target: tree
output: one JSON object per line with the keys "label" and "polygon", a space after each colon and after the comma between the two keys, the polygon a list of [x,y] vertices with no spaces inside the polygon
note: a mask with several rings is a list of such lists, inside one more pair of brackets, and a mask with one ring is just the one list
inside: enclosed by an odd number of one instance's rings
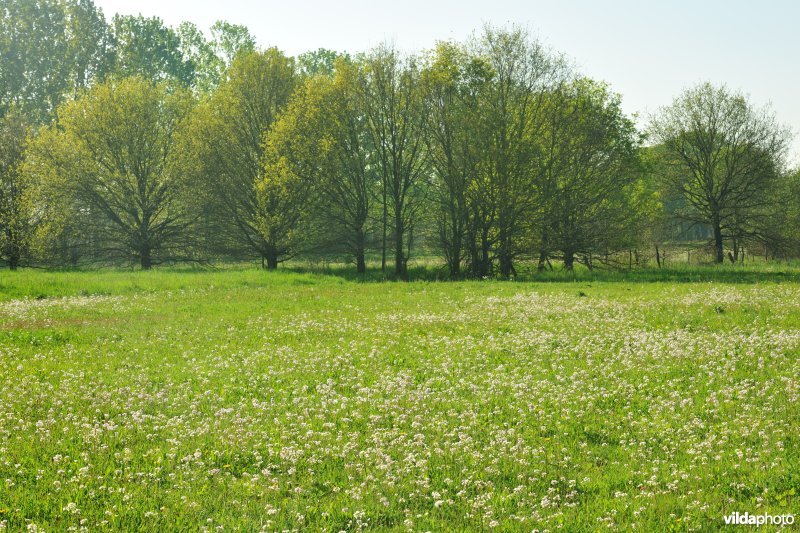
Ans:
{"label": "tree", "polygon": [[412,246],[416,215],[422,204],[419,198],[423,196],[428,176],[428,160],[425,148],[424,124],[425,120],[424,101],[421,93],[419,72],[413,58],[403,59],[397,51],[384,46],[374,50],[363,62],[360,86],[361,97],[368,122],[371,142],[376,152],[376,164],[380,172],[382,186],[381,199],[383,210],[383,249],[382,268],[385,268],[389,216],[392,224],[393,247],[395,256],[395,274],[401,278],[407,277],[407,264]]}
{"label": "tree", "polygon": [[[796,169],[788,174],[783,182],[784,186],[776,190],[776,205],[782,201],[788,203],[787,208],[782,212],[782,216],[773,221],[781,224],[771,232],[766,233],[768,238],[770,234],[779,236],[771,241],[780,243],[784,255],[788,257],[800,257],[800,169]],[[764,244],[770,246],[769,237]]]}
{"label": "tree", "polygon": [[[375,187],[379,180],[370,162],[373,152],[367,121],[362,108],[359,92],[358,66],[343,58],[338,58],[333,74],[307,78],[295,94],[290,105],[268,135],[267,162],[264,179],[268,182],[291,180],[302,184],[300,197],[306,213],[303,239],[307,247],[318,253],[346,253],[353,257],[358,273],[365,272],[370,217]],[[262,192],[270,190],[265,185]]]}
{"label": "tree", "polygon": [[565,269],[572,270],[577,253],[589,257],[594,253],[608,253],[631,243],[633,237],[628,229],[632,227],[641,195],[637,194],[639,136],[632,121],[622,113],[620,96],[610,92],[606,86],[586,78],[578,78],[552,94],[548,106],[549,126],[542,136],[546,162],[537,184],[541,234],[539,268],[554,249],[562,252]]}
{"label": "tree", "polygon": [[215,90],[219,83],[224,64],[216,54],[212,43],[207,40],[201,30],[193,22],[182,22],[176,30],[179,41],[180,54],[185,64],[189,64],[194,76],[192,87],[198,95],[206,95],[211,93]]}
{"label": "tree", "polygon": [[241,53],[245,54],[255,52],[256,48],[255,39],[246,26],[234,24],[221,20],[214,23],[211,28],[212,42],[215,54],[220,58],[226,67],[230,66],[237,55]]}
{"label": "tree", "polygon": [[65,98],[75,96],[82,89],[97,81],[102,80],[109,70],[111,61],[109,31],[101,10],[90,0],[8,0],[0,6],[0,117],[13,105],[34,123],[43,123],[51,120],[57,107]]}
{"label": "tree", "polygon": [[485,62],[491,77],[478,94],[475,142],[482,155],[477,174],[469,189],[470,220],[469,241],[473,275],[488,276],[497,260],[500,275],[507,278],[515,273],[514,259],[530,247],[524,245],[537,219],[537,184],[549,163],[541,139],[549,128],[547,109],[552,93],[569,79],[569,66],[522,30],[499,31],[487,26],[482,36],[471,44],[471,53]]}
{"label": "tree", "polygon": [[272,48],[262,52],[241,53],[235,57],[226,77],[218,89],[207,101],[196,108],[179,143],[187,174],[191,180],[203,214],[202,225],[207,247],[213,252],[224,257],[258,257],[270,268],[276,268],[281,257],[262,232],[262,221],[265,215],[256,193],[256,183],[261,179],[264,150],[264,135],[272,126],[287,104],[296,84],[294,61],[276,49]]}
{"label": "tree", "polygon": [[179,84],[185,87],[191,87],[194,81],[194,63],[184,60],[181,50],[181,40],[176,32],[163,24],[162,20],[156,17],[146,18],[142,16],[122,15],[116,14],[112,21],[115,62],[115,73],[119,76],[139,76],[154,83],[166,81]]}
{"label": "tree", "polygon": [[13,106],[38,122],[49,119],[65,93],[69,83],[67,55],[68,44],[65,32],[65,12],[62,4],[53,0],[9,0],[0,5],[0,89],[0,116]]}
{"label": "tree", "polygon": [[21,170],[27,137],[30,131],[29,127],[21,113],[13,108],[6,116],[0,119],[0,259],[13,270],[17,269],[28,247],[31,230],[29,209],[26,203],[26,194],[29,184]]}
{"label": "tree", "polygon": [[99,258],[136,260],[145,271],[158,262],[188,257],[190,248],[188,238],[194,216],[187,208],[188,193],[182,174],[175,167],[173,146],[177,130],[193,104],[191,97],[186,91],[153,84],[141,78],[128,78],[97,85],[76,101],[65,104],[59,111],[60,122],[37,135],[30,148],[29,173],[46,188],[60,192],[62,217],[79,217],[92,241],[93,253]]}
{"label": "tree", "polygon": [[724,86],[716,87],[706,83],[684,92],[669,106],[663,109],[651,122],[650,133],[653,141],[663,147],[665,166],[670,170],[662,176],[669,188],[686,201],[687,207],[680,215],[685,220],[709,225],[713,235],[714,261],[721,264],[724,259],[724,239],[740,237],[751,223],[751,218],[770,206],[768,192],[782,172],[789,140],[789,129],[777,123],[773,114],[767,108],[757,109],[741,94],[729,90]]}
{"label": "tree", "polygon": [[439,42],[422,75],[427,106],[426,136],[431,163],[434,173],[433,198],[437,205],[437,225],[439,240],[451,277],[459,277],[462,273],[462,262],[467,245],[468,229],[470,224],[469,193],[477,174],[477,168],[481,155],[475,148],[477,97],[491,76],[488,66],[479,58],[473,57],[461,46],[446,42]]}
{"label": "tree", "polygon": [[258,206],[258,228],[269,252],[267,256],[267,268],[276,268],[278,262],[297,254],[298,243],[306,237],[300,227],[311,210],[310,202],[316,193],[325,187],[320,183],[331,168],[330,161],[331,144],[326,134],[323,106],[326,99],[329,82],[322,78],[310,78],[300,85],[295,92],[286,109],[265,136],[265,152],[263,158],[263,173],[256,185]]}
{"label": "tree", "polygon": [[334,74],[338,59],[342,59],[349,63],[351,59],[348,54],[336,52],[337,51],[322,48],[316,50],[303,53],[298,56],[298,65],[302,74],[308,76],[322,75],[331,76]]}
{"label": "tree", "polygon": [[211,28],[212,39],[208,40],[200,29],[194,24],[190,22],[184,22],[179,25],[176,31],[180,43],[179,47],[184,63],[189,65],[194,74],[192,86],[199,95],[209,95],[216,90],[230,64],[238,53],[249,53],[255,51],[255,42],[246,27],[232,24],[222,21],[217,21]]}
{"label": "tree", "polygon": [[67,52],[71,69],[71,82],[73,90],[72,97],[77,97],[82,90],[98,82],[102,82],[112,69],[113,63],[113,52],[111,31],[100,8],[96,7],[91,0],[73,0],[65,3],[67,22],[68,47]]}

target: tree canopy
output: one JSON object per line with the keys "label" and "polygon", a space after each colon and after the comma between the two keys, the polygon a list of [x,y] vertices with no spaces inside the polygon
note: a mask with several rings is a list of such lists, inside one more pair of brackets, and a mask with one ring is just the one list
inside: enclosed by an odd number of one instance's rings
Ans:
{"label": "tree canopy", "polygon": [[387,275],[405,280],[414,257],[440,258],[449,277],[513,277],[523,268],[619,266],[654,259],[660,267],[665,246],[682,243],[710,251],[715,262],[741,260],[745,248],[780,258],[800,253],[798,174],[786,165],[789,132],[767,108],[757,108],[739,92],[706,83],[688,90],[654,116],[645,132],[623,110],[622,97],[604,82],[584,76],[573,64],[522,29],[486,27],[464,42],[444,41],[421,53],[404,53],[386,44],[355,54],[320,47],[291,57],[276,48],[260,48],[247,27],[220,21],[205,29],[186,21],[172,28],[156,17],[105,14],[90,0],[7,0],[0,7],[0,259],[8,266],[136,262],[143,269],[168,261],[257,261],[271,269],[292,258],[352,262],[361,274],[373,263]]}
{"label": "tree canopy", "polygon": [[185,90],[168,88],[164,83],[155,85],[143,78],[133,77],[96,86],[78,99],[59,108],[59,123],[41,132],[30,147],[29,170],[46,189],[57,190],[62,206],[48,206],[59,209],[65,224],[80,224],[89,242],[92,254],[103,258],[136,260],[145,270],[157,262],[191,258],[190,229],[197,215],[188,209],[188,191],[173,148],[178,128],[191,109],[192,99]]}
{"label": "tree canopy", "polygon": [[767,109],[757,109],[740,94],[707,83],[686,91],[652,121],[651,132],[653,139],[663,147],[664,181],[673,194],[680,196],[686,203],[678,215],[692,222],[709,224],[713,233],[716,263],[724,262],[724,239],[736,240],[758,235],[764,217],[769,217],[775,206],[769,193],[784,173],[789,133]]}

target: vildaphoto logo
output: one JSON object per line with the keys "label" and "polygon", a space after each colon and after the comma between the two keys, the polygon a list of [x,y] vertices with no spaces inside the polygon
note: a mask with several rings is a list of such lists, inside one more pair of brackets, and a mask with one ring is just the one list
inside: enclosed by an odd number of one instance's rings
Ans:
{"label": "vildaphoto logo", "polygon": [[744,513],[735,512],[724,517],[725,525],[754,525],[758,526],[765,525],[791,525],[795,523],[794,515],[790,514],[780,515],[771,515],[765,514],[757,515],[746,512]]}

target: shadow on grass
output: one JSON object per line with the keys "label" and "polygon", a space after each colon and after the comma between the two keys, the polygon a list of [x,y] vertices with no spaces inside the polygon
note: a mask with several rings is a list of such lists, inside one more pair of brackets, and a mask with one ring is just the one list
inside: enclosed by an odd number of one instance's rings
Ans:
{"label": "shadow on grass", "polygon": [[[519,275],[510,280],[503,280],[497,277],[483,278],[489,281],[568,283],[573,282],[620,282],[643,283],[697,283],[712,282],[741,284],[800,282],[800,263],[769,263],[743,266],[737,265],[705,265],[664,268],[641,268],[629,270],[598,269],[590,270],[582,266],[571,272],[560,269],[539,272],[533,269],[528,270],[520,269]],[[346,265],[333,265],[322,267],[315,267],[304,265],[287,265],[284,269],[297,273],[335,276],[351,282],[374,283],[390,281],[403,281],[388,269],[385,273],[378,268],[368,268],[366,273],[360,274],[353,268]],[[445,268],[435,266],[419,265],[409,268],[407,281],[442,282],[453,281]],[[479,280],[465,276],[454,281]]]}

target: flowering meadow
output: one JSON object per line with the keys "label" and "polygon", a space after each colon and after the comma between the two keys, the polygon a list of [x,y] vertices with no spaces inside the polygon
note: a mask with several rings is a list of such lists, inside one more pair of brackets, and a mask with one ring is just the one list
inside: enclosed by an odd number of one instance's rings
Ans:
{"label": "flowering meadow", "polygon": [[196,272],[1,273],[0,282],[0,531],[283,531],[292,530],[493,531],[704,530],[723,528],[723,516],[733,512],[782,514],[800,511],[800,282],[772,280],[764,283],[593,281],[534,283],[513,282],[361,283],[316,273],[240,271]]}

